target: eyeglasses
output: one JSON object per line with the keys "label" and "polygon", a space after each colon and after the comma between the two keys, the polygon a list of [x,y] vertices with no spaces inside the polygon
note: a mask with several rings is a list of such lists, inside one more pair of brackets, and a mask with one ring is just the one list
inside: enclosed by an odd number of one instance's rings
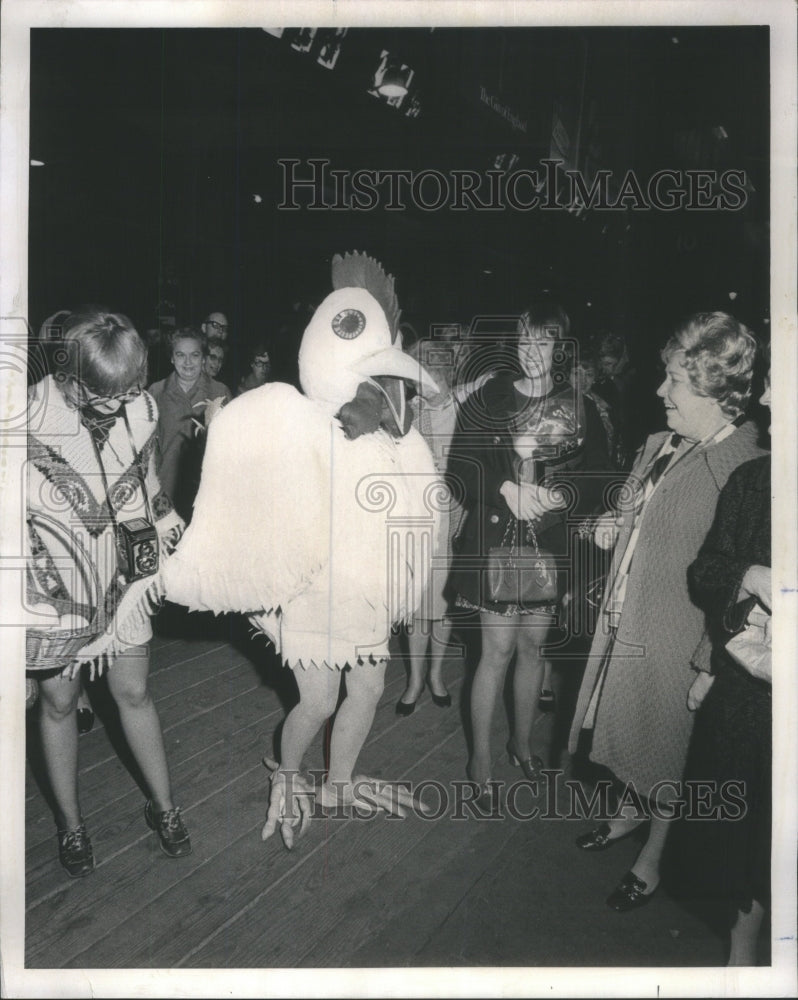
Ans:
{"label": "eyeglasses", "polygon": [[216,321],[212,320],[206,320],[207,325],[211,325],[215,329],[219,331],[228,331],[228,324],[222,324]]}
{"label": "eyeglasses", "polygon": [[124,392],[112,395],[94,395],[81,383],[76,383],[86,403],[92,406],[102,405],[113,402],[127,403],[132,401],[139,397],[142,393],[144,387],[137,385]]}

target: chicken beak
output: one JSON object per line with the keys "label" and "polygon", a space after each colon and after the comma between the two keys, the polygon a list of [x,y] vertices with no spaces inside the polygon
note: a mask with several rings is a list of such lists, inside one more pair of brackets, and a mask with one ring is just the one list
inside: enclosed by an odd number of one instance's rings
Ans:
{"label": "chicken beak", "polygon": [[404,381],[411,381],[424,386],[432,392],[438,392],[438,386],[417,360],[395,347],[390,347],[376,352],[361,359],[351,367],[354,371],[367,377],[371,383],[377,387],[385,399],[400,436],[404,436],[408,431],[412,422],[411,412],[407,410]]}

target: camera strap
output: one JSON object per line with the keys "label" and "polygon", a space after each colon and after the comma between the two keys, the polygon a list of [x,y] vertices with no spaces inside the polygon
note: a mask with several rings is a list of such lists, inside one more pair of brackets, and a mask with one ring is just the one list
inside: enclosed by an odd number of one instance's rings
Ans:
{"label": "camera strap", "polygon": [[[110,516],[114,529],[119,528],[109,490],[107,477],[98,443],[90,432],[90,435],[95,454],[100,470]],[[127,413],[126,404],[123,404],[122,413],[124,420],[133,459],[133,464],[135,467],[137,454]],[[151,524],[155,524],[152,513],[144,476],[139,475],[138,479],[142,490],[147,516]]]}

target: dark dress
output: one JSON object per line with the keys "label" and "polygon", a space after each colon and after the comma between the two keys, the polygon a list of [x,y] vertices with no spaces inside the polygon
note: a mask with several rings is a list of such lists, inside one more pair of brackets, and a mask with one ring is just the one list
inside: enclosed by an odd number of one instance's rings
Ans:
{"label": "dark dress", "polygon": [[708,866],[704,876],[714,895],[724,898],[735,910],[750,911],[753,899],[767,907],[770,897],[771,797],[771,685],[746,673],[727,653],[724,645],[742,626],[755,599],[737,600],[740,583],[749,565],[771,566],[771,518],[770,455],[741,464],[732,474],[720,496],[714,523],[688,575],[695,602],[704,608],[713,645],[711,665],[716,679],[699,710],[686,778],[716,782],[721,792],[717,802],[726,808],[729,818],[707,823],[691,823],[690,836],[700,838],[702,864]]}
{"label": "dark dress", "polygon": [[[533,433],[549,430],[550,436],[543,442],[532,469],[527,468],[521,473],[524,479],[562,488],[569,501],[566,510],[547,512],[533,524],[539,547],[566,561],[570,556],[569,522],[574,522],[599,508],[605,481],[594,473],[609,470],[606,436],[594,401],[576,393],[570,385],[556,386],[544,397],[531,398],[520,395],[513,384],[517,376],[507,372],[497,375],[467,398],[460,409],[451,448],[447,472],[451,490],[463,501],[467,514],[457,544],[450,586],[460,605],[506,615],[541,608],[498,604],[486,598],[485,583],[489,548],[507,544],[508,526],[514,519],[499,487],[506,481],[518,482],[520,460],[513,447],[514,436],[522,431]],[[541,610],[554,611],[549,605]]]}

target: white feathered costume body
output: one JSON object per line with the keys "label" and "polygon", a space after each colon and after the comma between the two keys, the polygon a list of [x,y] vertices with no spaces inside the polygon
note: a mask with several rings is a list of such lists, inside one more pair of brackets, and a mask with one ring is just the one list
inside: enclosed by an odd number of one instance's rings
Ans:
{"label": "white feathered costume body", "polygon": [[166,570],[167,597],[192,609],[244,613],[273,640],[284,662],[292,668],[340,668],[387,658],[391,625],[409,619],[421,603],[438,523],[436,508],[441,486],[429,448],[414,428],[398,439],[383,429],[349,440],[336,415],[362,384],[382,375],[431,382],[419,365],[393,344],[389,323],[379,302],[362,287],[338,288],[321,303],[303,336],[299,359],[303,395],[287,384],[269,384],[241,395],[224,408],[210,425],[200,487],[191,523]]}

